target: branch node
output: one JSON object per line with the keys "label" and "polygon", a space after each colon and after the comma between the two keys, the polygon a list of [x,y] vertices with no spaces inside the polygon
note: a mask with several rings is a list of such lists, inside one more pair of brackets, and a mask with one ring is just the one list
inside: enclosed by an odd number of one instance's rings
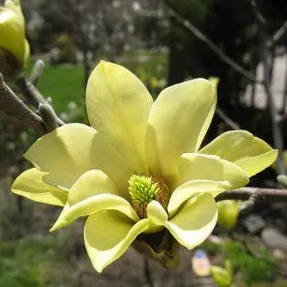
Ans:
{"label": "branch node", "polygon": [[241,204],[240,211],[242,213],[246,213],[250,211],[254,206],[258,197],[256,192],[253,194],[252,194],[248,200]]}
{"label": "branch node", "polygon": [[25,105],[22,100],[20,100],[10,87],[6,84],[1,73],[0,74],[0,110],[1,110],[8,115],[12,116],[21,121],[24,126],[35,130],[41,133],[45,133],[45,130],[42,119]]}
{"label": "branch node", "polygon": [[38,109],[40,115],[42,119],[44,124],[47,131],[50,132],[57,128],[58,127],[57,122],[57,117],[56,115],[50,106],[51,105],[40,103]]}
{"label": "branch node", "polygon": [[37,85],[39,81],[41,76],[42,76],[45,66],[44,61],[40,59],[38,59],[35,63],[33,67],[32,71],[30,75],[29,80],[33,85],[37,86]]}

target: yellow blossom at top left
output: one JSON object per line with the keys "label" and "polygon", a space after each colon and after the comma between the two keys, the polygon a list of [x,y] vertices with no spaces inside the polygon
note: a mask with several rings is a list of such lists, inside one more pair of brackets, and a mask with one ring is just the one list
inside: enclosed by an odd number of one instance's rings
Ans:
{"label": "yellow blossom at top left", "polygon": [[[25,20],[22,12],[20,0],[6,0],[3,6],[0,6],[0,66],[0,70],[5,76],[5,63],[6,65],[8,55],[14,57],[14,62],[16,62],[19,69],[25,68],[29,58],[30,54],[30,48],[25,36]],[[4,61],[5,56],[6,60]]]}

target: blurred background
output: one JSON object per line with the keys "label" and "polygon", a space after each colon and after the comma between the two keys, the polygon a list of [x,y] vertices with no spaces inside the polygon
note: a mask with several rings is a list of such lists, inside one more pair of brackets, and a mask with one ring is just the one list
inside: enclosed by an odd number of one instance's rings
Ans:
{"label": "blurred background", "polygon": [[[47,65],[37,87],[45,97],[49,97],[57,114],[67,122],[87,122],[84,105],[85,87],[90,72],[101,58],[124,65],[141,79],[155,98],[164,87],[195,77],[216,77],[220,79],[218,90],[218,108],[207,137],[207,142],[226,130],[241,128],[248,130],[274,146],[274,118],[285,142],[287,142],[287,21],[287,0],[258,0],[256,5],[251,0],[96,0],[21,0],[26,20],[27,37],[31,47],[32,58],[25,74],[29,74],[36,60],[42,58]],[[1,113],[0,118],[0,287],[10,287],[143,286],[216,286],[212,283],[195,281],[196,270],[192,266],[193,252],[182,250],[182,262],[179,269],[168,271],[151,261],[149,270],[142,257],[131,249],[100,276],[94,271],[84,249],[82,235],[83,222],[78,222],[51,235],[48,231],[59,214],[60,209],[31,202],[10,193],[11,181],[30,165],[21,156],[39,135],[24,129],[18,121]],[[226,261],[232,264],[232,286],[287,286],[287,203],[255,204],[251,211],[241,212],[232,233],[220,227],[216,228],[214,236],[200,247],[213,265],[224,266]],[[250,186],[267,187],[277,187],[275,166],[266,170],[251,181]],[[267,93],[260,81],[268,85],[271,96]]]}

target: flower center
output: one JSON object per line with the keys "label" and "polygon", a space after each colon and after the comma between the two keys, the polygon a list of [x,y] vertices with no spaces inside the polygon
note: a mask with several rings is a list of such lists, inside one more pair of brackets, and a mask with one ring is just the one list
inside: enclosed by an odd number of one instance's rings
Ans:
{"label": "flower center", "polygon": [[165,183],[161,180],[156,179],[152,177],[141,175],[132,175],[129,180],[129,193],[131,197],[132,201],[132,205],[135,210],[141,219],[142,218],[146,217],[146,210],[148,203],[154,200],[158,201],[166,210],[169,199],[169,192],[168,188]]}

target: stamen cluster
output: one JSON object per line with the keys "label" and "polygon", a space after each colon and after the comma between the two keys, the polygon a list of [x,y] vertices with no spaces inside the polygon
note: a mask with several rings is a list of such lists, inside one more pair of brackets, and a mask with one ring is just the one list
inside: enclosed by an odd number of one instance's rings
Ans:
{"label": "stamen cluster", "polygon": [[139,203],[148,203],[153,200],[156,199],[156,195],[160,190],[158,183],[154,183],[151,178],[143,175],[132,175],[130,179],[129,180],[129,193],[133,201],[135,201]]}

